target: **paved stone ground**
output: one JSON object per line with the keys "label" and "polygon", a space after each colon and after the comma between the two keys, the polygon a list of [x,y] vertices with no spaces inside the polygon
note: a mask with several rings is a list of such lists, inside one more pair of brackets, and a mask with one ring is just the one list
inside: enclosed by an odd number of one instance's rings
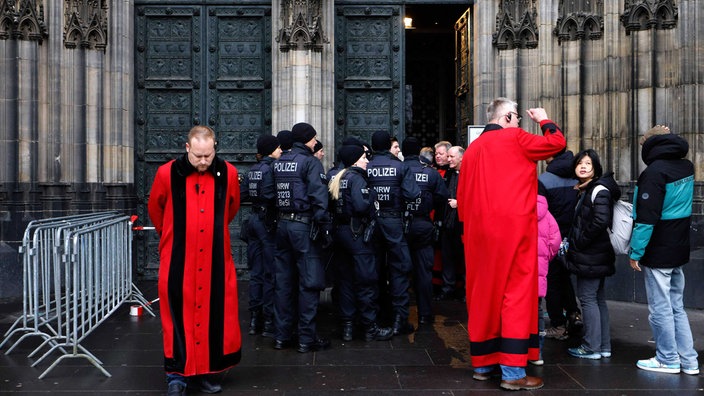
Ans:
{"label": "paved stone ground", "polygon": [[[293,350],[278,351],[271,348],[271,339],[246,335],[248,318],[246,293],[247,282],[240,283],[240,316],[243,329],[243,357],[240,365],[221,375],[225,395],[325,395],[345,393],[360,395],[433,395],[506,394],[498,388],[500,379],[484,382],[473,381],[468,351],[465,308],[463,302],[435,302],[436,320],[432,326],[422,327],[415,333],[384,342],[342,341],[339,336],[332,305],[321,305],[318,322],[320,333],[332,338],[332,349],[302,355]],[[37,378],[60,354],[57,350],[35,367],[30,366],[38,359],[26,357],[39,343],[38,336],[23,340],[11,353],[6,354],[9,343],[0,350],[0,394],[131,395],[165,395],[159,319],[147,316],[131,318],[128,306],[124,306],[103,323],[80,344],[101,360],[112,376],[108,378],[82,358],[63,359],[42,381]],[[704,393],[704,377],[646,372],[635,368],[636,360],[654,356],[654,344],[647,342],[651,335],[645,305],[609,301],[614,357],[597,361],[576,359],[567,355],[566,348],[580,344],[575,337],[566,341],[546,340],[544,352],[545,366],[528,368],[529,374],[543,376],[545,388],[530,393],[548,395],[584,395],[588,394],[621,395],[683,395]],[[689,310],[697,351],[704,352],[704,311]],[[0,304],[0,334],[4,334],[23,308],[15,304]],[[151,282],[139,285],[148,298],[156,298],[156,284]],[[410,320],[415,323],[415,306]]]}

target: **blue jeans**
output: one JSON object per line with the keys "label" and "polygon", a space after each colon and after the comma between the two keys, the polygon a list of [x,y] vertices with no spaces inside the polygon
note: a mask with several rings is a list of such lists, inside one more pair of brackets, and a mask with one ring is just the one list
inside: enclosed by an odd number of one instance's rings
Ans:
{"label": "blue jeans", "polygon": [[170,373],[172,374],[167,374],[167,384],[171,384],[169,383],[174,382],[180,383],[182,386],[186,387],[187,386],[186,377],[180,374],[174,373]]}
{"label": "blue jeans", "polygon": [[[500,365],[502,373],[502,380],[510,381],[520,379],[526,377],[525,367],[521,367]],[[478,373],[487,373],[492,371],[496,366],[486,366],[482,367],[477,367],[473,370]]]}
{"label": "blue jeans", "polygon": [[679,364],[686,368],[698,367],[697,353],[693,346],[693,340],[688,317],[683,306],[683,293],[685,285],[685,277],[681,267],[662,269],[643,267],[649,313],[649,320],[652,330],[656,346],[656,357],[659,362],[665,364]]}
{"label": "blue jeans", "polygon": [[584,325],[583,345],[592,352],[611,352],[610,334],[609,325],[609,315],[605,297],[605,293],[604,286],[605,278],[585,278],[577,276],[577,295],[581,305]]}

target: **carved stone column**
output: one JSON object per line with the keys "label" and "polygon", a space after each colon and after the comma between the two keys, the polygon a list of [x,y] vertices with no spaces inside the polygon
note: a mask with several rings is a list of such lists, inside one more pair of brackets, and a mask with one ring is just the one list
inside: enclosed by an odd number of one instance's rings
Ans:
{"label": "carved stone column", "polygon": [[[334,109],[333,105],[334,91],[333,81],[334,61],[333,45],[331,35],[334,30],[334,2],[317,0],[284,0],[272,2],[272,20],[273,30],[278,33],[273,46],[272,61],[273,76],[272,89],[272,132],[276,133],[283,129],[290,129],[296,122],[307,122],[314,126],[318,132],[318,136],[329,154],[334,144]],[[332,154],[325,158],[329,165]]]}
{"label": "carved stone column", "polygon": [[[133,78],[133,1],[85,0],[50,1],[46,0],[0,0],[0,48],[3,82],[0,93],[0,157],[6,162],[0,171],[0,247],[5,243],[15,250],[19,244],[26,224],[31,220],[115,208],[131,212],[134,206],[133,187]],[[0,263],[0,298],[5,297],[2,285],[12,281],[2,277],[18,264],[2,259]],[[111,182],[111,193],[106,200],[105,182]],[[109,25],[116,28],[111,36]]]}

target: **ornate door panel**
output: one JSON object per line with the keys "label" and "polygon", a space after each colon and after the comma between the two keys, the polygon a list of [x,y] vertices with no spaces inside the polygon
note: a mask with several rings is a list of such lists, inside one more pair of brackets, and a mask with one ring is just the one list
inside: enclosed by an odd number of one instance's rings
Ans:
{"label": "ornate door panel", "polygon": [[385,130],[402,140],[404,131],[403,102],[403,68],[402,64],[403,28],[400,15],[401,6],[376,6],[370,7],[338,6],[336,10],[335,38],[336,42],[335,76],[336,80],[335,109],[336,125],[335,138],[338,143],[347,136],[355,136],[369,143],[372,133],[378,130]]}
{"label": "ornate door panel", "polygon": [[271,30],[270,9],[266,8],[217,7],[208,9],[208,54],[207,58],[208,72],[206,109],[208,116],[208,124],[217,131],[219,143],[219,154],[233,162],[255,162],[256,142],[259,135],[265,132],[270,134],[271,124]]}
{"label": "ornate door panel", "polygon": [[466,133],[468,126],[473,124],[473,96],[472,63],[471,18],[471,9],[468,9],[458,20],[455,24],[455,53],[455,70],[456,74],[455,78],[456,84],[455,90],[456,100],[456,118],[460,135],[457,141],[464,145],[469,143],[469,138]]}
{"label": "ornate door panel", "polygon": [[[194,125],[201,124],[211,126],[218,136],[218,155],[235,164],[242,174],[255,161],[256,139],[261,133],[270,133],[271,93],[271,35],[270,7],[161,6],[138,6],[136,14],[136,52],[135,186],[137,194],[139,222],[144,225],[149,224],[146,203],[156,169],[165,162],[184,154],[187,131]],[[144,232],[135,236],[134,246],[138,272],[141,276],[154,277],[158,269],[158,237],[152,232]],[[231,228],[233,239],[233,254],[238,267],[247,266],[244,245],[238,238],[241,221],[246,215],[247,210],[243,208]]]}

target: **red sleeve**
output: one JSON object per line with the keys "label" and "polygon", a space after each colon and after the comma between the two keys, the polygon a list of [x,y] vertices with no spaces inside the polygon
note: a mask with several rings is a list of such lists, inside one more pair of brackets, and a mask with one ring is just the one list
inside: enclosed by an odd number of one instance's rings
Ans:
{"label": "red sleeve", "polygon": [[229,193],[228,206],[228,217],[227,222],[228,224],[233,220],[237,213],[239,209],[240,203],[240,188],[238,174],[236,167],[228,163],[230,169],[229,169],[228,173],[229,185],[228,189]]}
{"label": "red sleeve", "polygon": [[519,146],[524,148],[527,158],[533,161],[537,161],[546,159],[556,154],[566,146],[566,142],[564,136],[555,123],[550,120],[543,120],[540,125],[544,135],[542,136],[529,133],[518,133]]}
{"label": "red sleeve", "polygon": [[169,174],[170,166],[167,164],[158,168],[149,197],[148,204],[148,211],[151,221],[160,236],[162,233],[163,227],[164,213],[169,197],[170,188],[169,185]]}

